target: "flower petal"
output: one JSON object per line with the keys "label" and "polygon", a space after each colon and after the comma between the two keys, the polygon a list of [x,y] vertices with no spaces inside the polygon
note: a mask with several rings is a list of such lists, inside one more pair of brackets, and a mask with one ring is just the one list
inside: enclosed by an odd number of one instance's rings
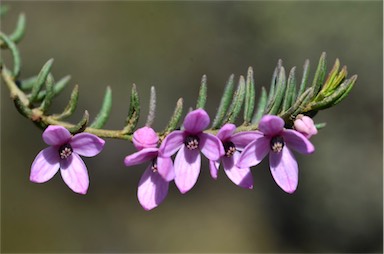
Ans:
{"label": "flower petal", "polygon": [[51,179],[56,173],[59,169],[60,165],[60,159],[59,154],[56,148],[52,147],[48,147],[41,151],[39,153],[35,158],[31,166],[30,181],[38,183],[43,183]]}
{"label": "flower petal", "polygon": [[88,133],[81,133],[74,135],[70,142],[70,146],[71,145],[74,152],[82,156],[91,157],[96,155],[100,153],[104,146],[105,142],[104,140],[100,138],[95,135]]}
{"label": "flower petal", "polygon": [[69,142],[72,136],[71,135],[69,131],[65,128],[61,126],[59,126],[49,125],[45,130],[42,135],[44,142],[49,145],[53,146],[62,145]]}
{"label": "flower petal", "polygon": [[249,144],[255,140],[263,136],[264,135],[262,132],[258,131],[251,131],[247,132],[242,132],[234,134],[231,138],[231,142],[233,142],[237,150],[242,150]]}
{"label": "flower petal", "polygon": [[202,132],[199,136],[199,147],[202,153],[210,160],[211,160],[215,161],[220,159],[224,154],[224,150],[223,145],[219,138],[211,134],[203,133]]}
{"label": "flower petal", "polygon": [[262,117],[258,126],[258,129],[266,135],[271,136],[275,136],[279,134],[283,129],[285,124],[283,119],[277,116],[271,115],[266,115]]}
{"label": "flower petal", "polygon": [[131,166],[141,164],[144,162],[154,159],[158,154],[158,148],[145,148],[133,154],[132,154],[125,157],[124,162],[126,166]]}
{"label": "flower petal", "polygon": [[217,136],[221,141],[225,141],[231,138],[231,137],[233,133],[236,129],[236,126],[233,124],[228,123],[223,126],[222,126],[220,130],[218,131]]}
{"label": "flower petal", "polygon": [[289,148],[291,148],[300,153],[307,154],[314,153],[315,149],[312,143],[302,134],[294,130],[284,130],[282,134],[283,137],[286,144]]}
{"label": "flower petal", "polygon": [[157,167],[158,173],[162,176],[164,180],[168,181],[172,181],[175,177],[175,173],[172,160],[170,157],[163,157],[159,156],[158,158],[157,156]]}
{"label": "flower petal", "polygon": [[210,120],[209,116],[204,109],[198,109],[193,111],[192,111],[185,117],[183,125],[185,130],[186,131],[191,134],[197,134],[201,132],[207,128],[210,122]]}
{"label": "flower petal", "polygon": [[176,156],[174,164],[175,170],[175,183],[181,193],[185,193],[191,189],[195,184],[200,173],[201,159],[200,154],[198,149],[190,150],[184,146],[179,150]]}
{"label": "flower petal", "polygon": [[240,168],[248,168],[256,165],[260,163],[270,150],[270,139],[263,136],[258,136],[257,139],[252,142],[247,146],[245,148],[242,152],[240,156],[240,157],[236,163],[236,166]]}
{"label": "flower petal", "polygon": [[218,175],[218,169],[220,165],[221,164],[217,161],[211,161],[210,159],[209,164],[211,177],[216,180]]}
{"label": "flower petal", "polygon": [[64,181],[68,186],[71,189],[75,192],[81,194],[86,194],[89,186],[89,178],[86,166],[80,156],[73,152],[70,160],[62,160],[60,163],[60,169],[61,175]]}
{"label": "flower petal", "polygon": [[244,188],[252,189],[253,187],[253,178],[251,173],[250,168],[238,168],[235,164],[234,162],[238,160],[240,156],[240,152],[236,152],[233,156],[229,158],[227,157],[223,157],[222,161],[225,173],[232,182],[241,187]]}
{"label": "flower petal", "polygon": [[298,183],[298,165],[292,152],[285,146],[280,153],[271,152],[269,157],[270,163],[270,169],[273,177],[275,181],[284,191],[288,193],[292,193],[296,190]]}
{"label": "flower petal", "polygon": [[150,210],[158,206],[164,200],[167,195],[168,191],[169,183],[162,178],[159,174],[152,171],[151,166],[149,166],[145,171],[140,180],[137,194],[139,202],[145,210]]}
{"label": "flower petal", "polygon": [[183,144],[185,139],[184,132],[182,131],[174,131],[167,135],[167,136],[163,141],[159,149],[159,153],[164,157],[170,157],[178,151]]}

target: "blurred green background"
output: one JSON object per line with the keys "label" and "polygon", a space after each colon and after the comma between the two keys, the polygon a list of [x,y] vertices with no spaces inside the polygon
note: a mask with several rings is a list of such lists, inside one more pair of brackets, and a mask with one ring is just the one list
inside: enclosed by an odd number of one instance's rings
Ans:
{"label": "blurred green background", "polygon": [[[221,170],[217,181],[210,179],[207,163],[203,163],[201,175],[195,187],[183,196],[172,182],[166,201],[150,213],[143,210],[136,199],[137,184],[146,166],[127,168],[123,165],[123,158],[135,150],[129,142],[109,139],[100,156],[85,159],[91,180],[90,188],[86,196],[75,195],[64,183],[58,173],[50,182],[40,185],[29,182],[30,166],[36,154],[46,146],[41,138],[42,131],[16,112],[5,85],[1,84],[1,252],[286,252],[382,252],[383,226],[382,208],[383,188],[383,127],[382,123],[383,67],[383,5],[381,1],[354,1],[192,2],[64,2],[2,1],[11,7],[11,11],[2,21],[2,31],[9,33],[14,29],[19,12],[25,12],[27,17],[27,33],[20,45],[23,66],[21,78],[36,75],[48,58],[55,58],[53,73],[56,79],[72,74],[71,84],[53,103],[51,112],[60,112],[65,107],[73,85],[81,85],[78,111],[70,120],[76,122],[87,108],[93,118],[97,113],[107,84],[112,87],[114,100],[111,117],[106,127],[117,129],[122,127],[128,108],[131,85],[136,82],[141,97],[143,113],[147,112],[150,86],[155,85],[158,93],[158,111],[154,126],[158,131],[165,126],[179,97],[184,97],[186,107],[194,106],[202,74],[208,75],[208,112],[213,118],[225,83],[230,74],[245,75],[249,65],[254,68],[257,91],[263,86],[268,87],[276,62],[281,58],[286,69],[297,66],[299,79],[305,58],[311,59],[311,78],[321,53],[326,50],[329,68],[338,57],[348,67],[349,75],[358,74],[358,80],[349,97],[336,107],[319,113],[314,121],[329,123],[312,141],[317,151],[309,156],[296,155],[300,169],[299,188],[293,195],[286,194],[274,183],[266,161],[253,170],[255,184],[253,190],[244,190],[231,183]],[[138,125],[144,125],[144,114]],[[8,52],[4,52],[4,57],[9,60]]]}

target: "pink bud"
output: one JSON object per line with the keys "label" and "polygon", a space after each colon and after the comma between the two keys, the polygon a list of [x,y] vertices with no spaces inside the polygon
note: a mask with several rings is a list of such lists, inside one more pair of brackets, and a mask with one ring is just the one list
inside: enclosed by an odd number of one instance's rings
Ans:
{"label": "pink bud", "polygon": [[156,147],[159,139],[156,133],[152,128],[146,126],[136,130],[133,135],[133,143],[137,150],[141,150],[144,148],[152,148]]}
{"label": "pink bud", "polygon": [[294,127],[298,132],[302,133],[305,137],[309,139],[311,136],[316,135],[318,131],[317,130],[312,119],[310,117],[299,114],[294,122]]}

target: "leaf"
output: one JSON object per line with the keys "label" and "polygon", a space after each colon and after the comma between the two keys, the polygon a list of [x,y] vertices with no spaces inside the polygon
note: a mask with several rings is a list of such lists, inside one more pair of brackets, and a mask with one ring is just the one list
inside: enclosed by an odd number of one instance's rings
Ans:
{"label": "leaf", "polygon": [[149,112],[147,117],[146,126],[151,126],[153,124],[155,116],[156,108],[156,91],[154,86],[152,86],[150,92],[150,99],[149,108]]}
{"label": "leaf", "polygon": [[221,127],[224,118],[232,99],[234,87],[234,74],[231,74],[227,82],[221,99],[220,104],[215,117],[212,125],[212,129],[217,129]]}
{"label": "leaf", "polygon": [[180,121],[182,115],[183,107],[183,98],[179,98],[179,99],[176,104],[176,106],[174,110],[174,112],[168,124],[164,130],[162,134],[164,135],[164,134],[166,135],[176,129]]}
{"label": "leaf", "polygon": [[276,83],[276,91],[271,109],[267,112],[268,114],[275,115],[281,110],[280,106],[281,106],[285,92],[286,88],[286,78],[284,66],[283,68],[282,65],[279,69],[277,78]]}
{"label": "leaf", "polygon": [[42,68],[37,78],[36,82],[32,88],[32,90],[29,98],[31,102],[35,102],[37,100],[38,94],[40,91],[47,78],[49,73],[50,73],[53,62],[53,59],[51,59],[47,61]]}
{"label": "leaf", "polygon": [[206,103],[207,95],[207,76],[205,75],[203,75],[201,81],[201,83],[199,91],[199,95],[197,100],[196,109],[200,108],[203,109],[204,109]]}
{"label": "leaf", "polygon": [[284,119],[288,119],[292,117],[292,116],[296,116],[296,112],[300,112],[302,109],[302,105],[306,104],[311,97],[311,96],[313,92],[313,87],[309,87],[305,92],[301,94],[292,106],[287,110],[279,115],[280,117]]}
{"label": "leaf", "polygon": [[312,83],[313,91],[312,99],[313,98],[319,93],[319,92],[323,84],[326,73],[326,54],[327,53],[323,52],[320,57],[316,72]]}
{"label": "leaf", "polygon": [[106,90],[101,108],[99,112],[95,118],[90,126],[92,128],[99,129],[103,127],[107,121],[109,117],[112,105],[112,92],[110,87],[108,86],[106,89]]}
{"label": "leaf", "polygon": [[297,96],[298,97],[302,95],[306,88],[309,75],[309,69],[310,71],[309,63],[310,63],[308,59],[306,59],[304,64],[303,67],[303,74],[301,82]]}
{"label": "leaf", "polygon": [[73,135],[83,132],[86,128],[89,120],[89,115],[87,110],[85,110],[85,111],[82,118],[74,127],[68,128],[69,132]]}
{"label": "leaf", "polygon": [[0,32],[0,40],[2,40],[5,44],[11,51],[13,62],[13,69],[12,74],[14,79],[18,79],[17,78],[20,74],[21,64],[21,60],[20,55],[15,43],[7,36],[4,33]]}
{"label": "leaf", "polygon": [[283,104],[281,112],[285,112],[288,108],[292,106],[292,105],[295,101],[296,97],[296,80],[295,73],[296,67],[293,67],[290,72],[288,78],[287,86],[286,91],[283,102]]}
{"label": "leaf", "polygon": [[123,134],[128,134],[132,133],[138,122],[139,118],[140,111],[139,98],[135,83],[133,84],[130,98],[130,102],[128,116],[126,120],[125,126],[123,130]]}
{"label": "leaf", "polygon": [[[68,75],[64,77],[57,82],[56,83],[53,88],[53,94],[54,98],[56,96],[65,88],[69,81],[71,77]],[[46,94],[46,91],[40,91],[36,99],[36,102],[39,102],[43,100]],[[49,74],[47,79],[50,77],[54,78],[53,77],[51,74]]]}
{"label": "leaf", "polygon": [[18,19],[17,24],[15,30],[9,36],[10,40],[11,40],[16,44],[21,41],[21,40],[25,34],[26,20],[25,15],[24,13],[20,13]]}
{"label": "leaf", "polygon": [[75,110],[77,106],[79,90],[78,89],[78,85],[75,85],[75,86],[72,91],[69,101],[66,107],[62,113],[58,115],[53,115],[52,118],[56,120],[64,119],[72,115]]}
{"label": "leaf", "polygon": [[228,123],[234,123],[236,120],[240,112],[244,102],[245,98],[245,80],[243,76],[241,75],[240,77],[238,86],[236,91],[233,97],[233,99],[229,109],[226,115],[226,119],[223,123],[223,124]]}
{"label": "leaf", "polygon": [[244,113],[244,122],[247,126],[251,121],[251,119],[253,114],[255,102],[255,93],[254,76],[252,67],[249,67],[248,69],[246,83],[246,92],[245,96]]}
{"label": "leaf", "polygon": [[46,95],[40,107],[39,107],[42,112],[45,113],[48,109],[51,104],[52,100],[54,96],[54,89],[53,91],[54,84],[54,80],[52,76],[53,75],[48,75],[48,76],[45,83],[46,87]]}
{"label": "leaf", "polygon": [[252,119],[252,124],[257,124],[260,120],[263,115],[267,101],[267,93],[265,87],[262,87],[261,95],[260,95],[258,103],[257,110],[256,110],[254,115]]}

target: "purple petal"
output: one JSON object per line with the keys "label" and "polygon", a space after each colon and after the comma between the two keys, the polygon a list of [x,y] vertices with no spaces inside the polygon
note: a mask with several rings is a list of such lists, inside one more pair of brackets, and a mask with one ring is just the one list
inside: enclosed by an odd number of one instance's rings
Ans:
{"label": "purple petal", "polygon": [[59,126],[49,125],[45,130],[42,135],[44,142],[49,145],[54,146],[62,145],[66,143],[68,143],[72,136],[71,135],[69,131],[65,128],[61,126]]}
{"label": "purple petal", "polygon": [[157,167],[158,173],[162,176],[164,180],[168,181],[172,181],[175,177],[175,174],[172,159],[169,157],[159,157],[161,156],[157,157]]}
{"label": "purple petal", "polygon": [[51,179],[56,173],[59,169],[60,165],[60,159],[58,151],[55,147],[48,147],[41,151],[40,152],[35,158],[31,166],[30,181],[38,183],[43,183]]}
{"label": "purple petal", "polygon": [[71,145],[74,152],[82,156],[91,157],[96,155],[100,153],[104,146],[105,142],[104,140],[100,138],[95,135],[88,133],[82,133],[74,135],[70,142],[70,146]]}
{"label": "purple petal", "polygon": [[199,147],[202,153],[210,160],[216,161],[220,159],[224,154],[224,150],[222,142],[215,136],[211,134],[201,133],[199,136]]}
{"label": "purple petal", "polygon": [[264,134],[259,131],[250,131],[248,132],[242,132],[234,134],[231,138],[231,142],[233,142],[237,150],[242,150],[249,144],[255,140],[263,136]]}
{"label": "purple petal", "polygon": [[209,164],[211,177],[216,180],[218,175],[218,169],[220,165],[221,164],[217,161],[211,161],[210,159]]}
{"label": "purple petal", "polygon": [[271,136],[275,136],[279,134],[283,129],[285,124],[283,119],[277,116],[271,115],[266,115],[262,117],[258,126],[258,129],[266,135]]}
{"label": "purple petal", "polygon": [[163,157],[170,157],[178,151],[183,144],[185,139],[184,132],[182,131],[173,131],[164,139],[159,149],[160,153]]}
{"label": "purple petal", "polygon": [[262,136],[258,136],[257,139],[252,142],[247,146],[245,148],[242,152],[236,164],[237,167],[242,168],[248,168],[256,165],[260,163],[268,153],[270,150],[270,139]]}
{"label": "purple petal", "polygon": [[253,189],[253,178],[251,173],[250,168],[238,168],[235,164],[234,162],[238,160],[240,156],[240,152],[236,152],[233,156],[229,158],[227,157],[223,157],[222,161],[224,169],[225,172],[230,180],[237,185],[243,188]]}
{"label": "purple petal", "polygon": [[207,113],[202,109],[197,109],[188,113],[184,120],[183,126],[184,126],[185,131],[186,131],[191,134],[197,134],[201,132],[207,128],[210,122],[210,119]]}
{"label": "purple petal", "polygon": [[217,136],[221,141],[225,141],[231,138],[231,137],[233,133],[236,129],[236,126],[233,124],[228,123],[221,127],[222,128],[218,131]]}
{"label": "purple petal", "polygon": [[300,153],[307,154],[313,153],[315,149],[312,143],[302,134],[294,130],[284,130],[282,134],[283,137],[286,144],[289,148],[291,148]]}
{"label": "purple petal", "polygon": [[125,157],[124,162],[126,166],[131,166],[141,164],[144,162],[154,159],[158,154],[158,148],[144,148],[144,149]]}
{"label": "purple petal", "polygon": [[60,164],[60,169],[61,175],[64,181],[68,186],[71,189],[75,192],[81,194],[86,194],[89,186],[89,179],[87,170],[86,166],[80,156],[75,153],[73,153],[69,160],[62,160]]}
{"label": "purple petal", "polygon": [[284,191],[288,193],[292,193],[296,190],[298,183],[298,166],[293,154],[289,149],[285,146],[280,153],[271,152],[269,157],[270,163],[270,167],[272,175],[275,181]]}
{"label": "purple petal", "polygon": [[195,184],[200,173],[201,159],[200,154],[198,149],[190,150],[184,146],[179,150],[176,156],[174,164],[175,170],[175,183],[181,193],[185,193],[191,189]]}
{"label": "purple petal", "polygon": [[138,192],[137,193],[138,199],[142,207],[146,210],[150,210],[158,206],[164,200],[167,195],[168,191],[169,183],[162,178],[159,174],[152,171],[151,166],[149,166],[145,171],[141,178],[139,182]]}

